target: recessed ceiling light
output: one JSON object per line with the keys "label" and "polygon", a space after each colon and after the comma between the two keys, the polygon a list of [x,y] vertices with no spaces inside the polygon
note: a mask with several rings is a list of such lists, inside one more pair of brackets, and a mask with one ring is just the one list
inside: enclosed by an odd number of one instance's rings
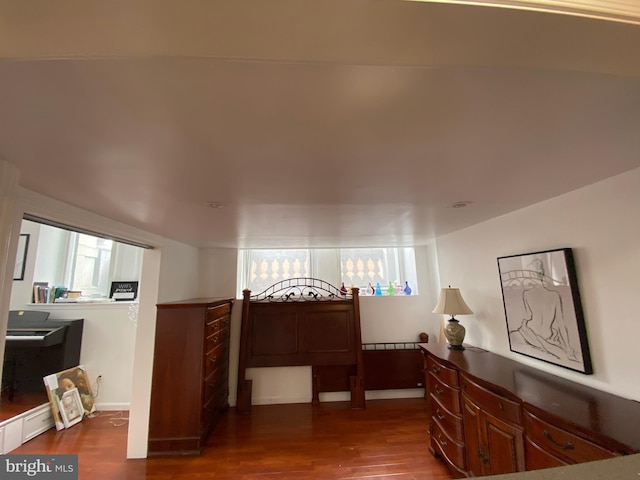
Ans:
{"label": "recessed ceiling light", "polygon": [[225,205],[221,202],[215,201],[208,201],[206,205],[211,208],[216,209],[221,208]]}
{"label": "recessed ceiling light", "polygon": [[448,205],[448,208],[463,208],[471,204],[473,202],[469,201],[458,201]]}

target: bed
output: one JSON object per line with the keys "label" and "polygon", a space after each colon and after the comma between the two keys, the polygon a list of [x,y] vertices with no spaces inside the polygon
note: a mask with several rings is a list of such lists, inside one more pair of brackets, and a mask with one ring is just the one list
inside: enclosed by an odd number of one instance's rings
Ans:
{"label": "bed", "polygon": [[[365,395],[358,288],[342,290],[327,282],[312,278],[291,278],[277,283],[260,293],[252,296],[250,290],[243,290],[243,302],[239,354],[237,398],[236,408],[238,412],[248,412],[251,408],[252,381],[246,378],[246,369],[258,367],[311,366],[314,373],[318,367],[335,369],[344,373],[340,383],[349,388],[352,408],[361,409],[365,407]],[[318,403],[320,391],[330,391],[336,386],[328,385],[326,390],[322,390],[322,383],[315,379],[311,382],[313,386],[312,403]]]}

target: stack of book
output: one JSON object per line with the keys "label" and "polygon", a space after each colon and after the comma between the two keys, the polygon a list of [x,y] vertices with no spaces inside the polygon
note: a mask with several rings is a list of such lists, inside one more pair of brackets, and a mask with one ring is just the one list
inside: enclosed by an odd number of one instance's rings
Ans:
{"label": "stack of book", "polygon": [[32,302],[37,304],[44,303],[56,303],[60,299],[66,299],[70,290],[63,286],[55,286],[49,287],[48,282],[34,282],[33,287],[33,291]]}

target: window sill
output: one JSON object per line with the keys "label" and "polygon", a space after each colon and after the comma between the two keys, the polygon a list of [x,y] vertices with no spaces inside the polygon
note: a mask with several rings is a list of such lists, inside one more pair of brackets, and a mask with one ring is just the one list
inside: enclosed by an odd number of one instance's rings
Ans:
{"label": "window sill", "polygon": [[64,303],[30,303],[25,305],[31,309],[34,308],[40,308],[44,310],[53,308],[54,309],[72,308],[70,309],[87,308],[91,309],[100,308],[112,308],[110,309],[129,308],[131,305],[138,304],[138,301],[120,301],[116,302],[84,302],[70,303],[72,302]]}

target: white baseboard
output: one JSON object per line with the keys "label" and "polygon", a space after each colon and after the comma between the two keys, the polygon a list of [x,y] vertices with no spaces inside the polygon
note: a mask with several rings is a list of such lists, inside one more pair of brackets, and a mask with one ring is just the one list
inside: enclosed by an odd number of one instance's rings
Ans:
{"label": "white baseboard", "polygon": [[95,403],[96,411],[109,411],[130,410],[130,403]]}
{"label": "white baseboard", "polygon": [[424,389],[420,388],[414,389],[408,389],[386,390],[381,390],[365,391],[365,399],[369,400],[380,399],[385,399],[418,398],[424,398]]}
{"label": "white baseboard", "polygon": [[[386,399],[413,398],[420,398],[424,397],[424,389],[414,389],[382,390],[370,391],[365,391],[365,400]],[[311,396],[302,396],[298,397],[262,397],[252,398],[252,405],[288,404],[297,403],[311,403]],[[342,392],[323,392],[319,394],[319,398],[320,402],[331,402],[350,401],[351,398],[349,390]]]}
{"label": "white baseboard", "polygon": [[252,398],[252,404],[255,405],[285,404],[300,403],[311,403],[311,396],[289,397],[281,397],[262,397]]}

